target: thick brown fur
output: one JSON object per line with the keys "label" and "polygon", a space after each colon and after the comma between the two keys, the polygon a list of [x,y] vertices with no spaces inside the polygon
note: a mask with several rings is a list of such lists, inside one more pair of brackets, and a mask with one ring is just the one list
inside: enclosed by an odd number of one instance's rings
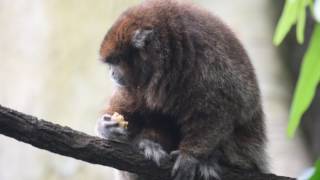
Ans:
{"label": "thick brown fur", "polygon": [[[116,112],[122,114],[129,123],[128,129],[121,132],[131,139],[145,153],[147,158],[153,159],[159,164],[162,158],[174,150],[177,158],[173,172],[174,180],[208,179],[219,179],[220,172],[224,170],[223,165],[233,166],[245,169],[261,171],[267,171],[264,152],[265,144],[265,136],[263,112],[260,100],[259,90],[253,68],[244,49],[230,29],[217,18],[206,11],[193,5],[167,0],[149,0],[131,8],[124,12],[108,32],[101,46],[100,54],[103,61],[110,65],[115,80],[120,84],[113,96],[106,111],[107,115]],[[102,126],[98,129],[103,136],[109,138],[110,127]]]}

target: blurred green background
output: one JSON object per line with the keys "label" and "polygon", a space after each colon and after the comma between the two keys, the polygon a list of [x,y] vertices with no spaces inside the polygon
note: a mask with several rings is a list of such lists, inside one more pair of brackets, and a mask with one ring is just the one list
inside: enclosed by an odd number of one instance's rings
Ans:
{"label": "blurred green background", "polygon": [[[57,123],[94,135],[95,122],[112,92],[112,84],[108,76],[107,67],[98,61],[98,52],[101,41],[107,31],[119,14],[129,6],[140,2],[140,0],[97,0],[93,1],[75,0],[57,0],[53,1],[33,0],[0,0],[0,104]],[[278,17],[275,6],[270,0],[194,0],[194,2],[205,7],[223,19],[234,31],[246,47],[256,69],[262,92],[263,100],[266,113],[269,140],[268,149],[272,171],[280,175],[297,176],[303,172],[311,163],[307,150],[299,134],[292,140],[287,140],[285,132],[288,116],[292,87],[290,78],[277,49],[272,44],[272,39],[275,23]],[[0,135],[0,180],[64,180],[113,179],[113,173],[109,168],[82,162],[43,151]]]}

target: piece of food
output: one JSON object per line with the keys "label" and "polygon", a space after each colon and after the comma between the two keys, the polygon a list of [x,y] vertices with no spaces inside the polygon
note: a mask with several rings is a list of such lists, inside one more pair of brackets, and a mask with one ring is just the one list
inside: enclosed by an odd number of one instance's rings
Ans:
{"label": "piece of food", "polygon": [[124,117],[120,114],[116,112],[115,111],[111,118],[113,120],[117,121],[118,123],[121,127],[126,129],[127,127],[128,129],[128,121],[125,121]]}

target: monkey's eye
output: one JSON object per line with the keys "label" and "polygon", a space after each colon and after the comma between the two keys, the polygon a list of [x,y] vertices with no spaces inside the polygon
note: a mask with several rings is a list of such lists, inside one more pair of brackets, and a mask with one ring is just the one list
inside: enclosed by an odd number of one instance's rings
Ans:
{"label": "monkey's eye", "polygon": [[104,62],[108,64],[116,65],[119,64],[121,58],[113,55],[111,56],[110,56],[104,59]]}

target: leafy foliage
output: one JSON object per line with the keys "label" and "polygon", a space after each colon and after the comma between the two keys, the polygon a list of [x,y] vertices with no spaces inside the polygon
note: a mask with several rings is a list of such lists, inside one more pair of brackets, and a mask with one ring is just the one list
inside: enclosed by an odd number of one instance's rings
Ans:
{"label": "leafy foliage", "polygon": [[[283,40],[293,26],[296,24],[296,35],[298,43],[302,44],[304,41],[304,35],[306,19],[306,11],[308,7],[311,7],[312,12],[315,16],[315,18],[318,22],[315,26],[310,42],[308,49],[305,55],[304,55],[299,77],[295,91],[291,108],[290,117],[287,133],[289,137],[293,137],[297,128],[298,128],[302,116],[307,109],[310,105],[315,95],[317,87],[320,81],[320,0],[316,0],[314,5],[312,0],[286,0],[285,5],[276,29],[273,41],[274,45],[280,45]],[[316,164],[316,170],[314,174],[309,180],[320,180],[320,159]]]}
{"label": "leafy foliage", "polygon": [[297,24],[296,29],[296,33],[297,39],[300,44],[302,44],[304,40],[304,33],[306,18],[306,8],[312,4],[312,0],[286,0],[284,8],[277,26],[275,34],[273,41],[275,45],[279,45],[281,43],[292,27],[293,25]]}
{"label": "leafy foliage", "polygon": [[[290,115],[290,120],[287,132],[289,137],[293,137],[294,134],[300,122],[302,116],[309,106],[315,94],[316,88],[320,80],[320,29],[319,24],[317,24],[313,33],[311,41],[307,52],[304,57],[301,70],[300,75],[295,92]],[[296,24],[296,35],[298,43],[303,43],[304,39],[304,35],[306,18],[306,11],[308,7],[313,7],[313,0],[286,0],[284,8],[276,29],[273,41],[275,45],[279,45],[283,40],[293,26]]]}
{"label": "leafy foliage", "polygon": [[310,180],[319,180],[320,178],[320,160],[318,160],[316,164],[316,170],[312,177],[311,176]]}
{"label": "leafy foliage", "polygon": [[288,134],[291,138],[293,136],[299,124],[301,118],[303,114],[307,109],[311,103],[312,100],[316,92],[317,86],[320,80],[320,24],[317,24],[314,30],[309,47],[304,57],[297,85],[295,90],[290,116],[290,121],[288,127]]}

